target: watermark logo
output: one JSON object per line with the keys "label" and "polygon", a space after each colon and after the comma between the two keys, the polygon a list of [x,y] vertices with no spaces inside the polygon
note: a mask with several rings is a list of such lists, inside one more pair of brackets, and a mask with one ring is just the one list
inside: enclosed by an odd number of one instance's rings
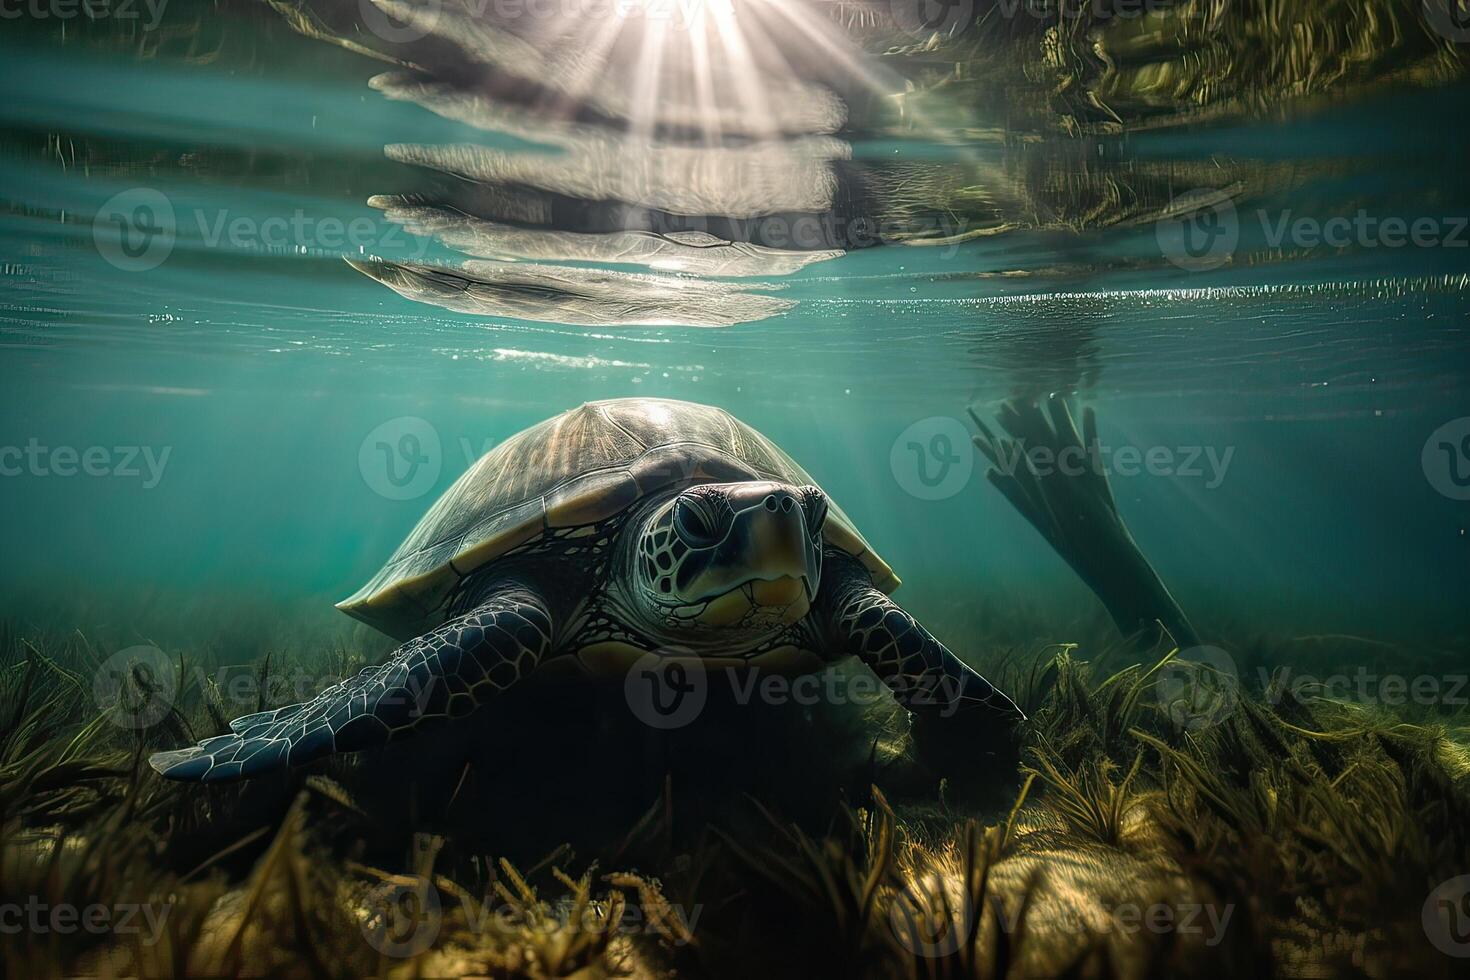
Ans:
{"label": "watermark logo", "polygon": [[429,949],[438,937],[442,924],[442,907],[438,891],[427,877],[419,875],[393,877],[372,890],[365,905],[366,914],[361,923],[363,934],[370,946],[382,955],[397,958],[413,957]]}
{"label": "watermark logo", "polygon": [[953,417],[935,416],[918,421],[904,430],[893,443],[890,453],[890,467],[896,481],[909,494],[923,500],[939,500],[949,498],[960,492],[970,481],[974,464],[974,452],[968,431],[963,423]]}
{"label": "watermark logo", "polygon": [[1233,200],[1224,192],[1211,189],[1199,189],[1185,194],[1171,201],[1170,213],[1157,221],[1155,229],[1157,242],[1164,257],[1177,267],[1191,271],[1206,271],[1218,268],[1229,261],[1239,243],[1240,231],[1238,216]]}
{"label": "watermark logo", "polygon": [[910,882],[888,902],[889,925],[900,944],[912,954],[928,959],[941,959],[954,955],[974,933],[975,917],[971,902],[957,883],[939,875],[932,875],[923,883]]}
{"label": "watermark logo", "polygon": [[1421,453],[1421,463],[1425,476],[1433,488],[1447,498],[1458,500],[1470,500],[1470,416],[1451,420],[1434,431],[1426,441]]}
{"label": "watermark logo", "polygon": [[93,679],[94,702],[113,724],[126,729],[145,729],[161,721],[170,711],[178,689],[178,680],[173,663],[163,651],[151,645],[139,645],[124,649],[114,654],[101,664]]}
{"label": "watermark logo", "polygon": [[693,722],[703,710],[708,696],[708,678],[703,663],[690,651],[672,651],[665,653],[649,653],[635,663],[624,679],[625,697],[634,715],[650,727],[661,730],[671,730],[681,728]]}
{"label": "watermark logo", "polygon": [[1160,705],[1178,728],[1189,731],[1198,731],[1215,725],[1226,719],[1237,705],[1239,698],[1239,675],[1233,659],[1225,650],[1211,646],[1196,646],[1182,651],[1160,669],[1155,681],[1155,694]]}
{"label": "watermark logo", "polygon": [[1470,42],[1470,0],[1423,0],[1423,9],[1425,18],[1432,28],[1443,37],[1453,42],[1460,43]]}
{"label": "watermark logo", "polygon": [[1430,893],[1422,908],[1422,923],[1427,937],[1436,948],[1448,956],[1459,958],[1470,958],[1470,875],[1462,875],[1443,882]]}
{"label": "watermark logo", "polygon": [[409,43],[420,40],[432,33],[437,25],[441,12],[440,0],[423,0],[419,2],[401,3],[396,0],[358,0],[359,12],[364,26],[372,34],[389,43]]}
{"label": "watermark logo", "polygon": [[438,432],[427,420],[415,416],[401,416],[383,423],[369,432],[360,445],[358,459],[360,472],[366,484],[377,494],[391,500],[409,500],[421,497],[436,485],[441,471],[443,454]]}
{"label": "watermark logo", "polygon": [[974,0],[890,0],[890,10],[895,24],[903,31],[917,40],[925,40],[934,35],[946,36],[956,34],[966,29],[974,17]]}
{"label": "watermark logo", "polygon": [[168,258],[176,241],[176,216],[171,203],[165,195],[153,188],[134,188],[115,195],[103,204],[93,219],[93,240],[98,252],[108,263],[121,270],[129,272],[147,271],[156,268]]}

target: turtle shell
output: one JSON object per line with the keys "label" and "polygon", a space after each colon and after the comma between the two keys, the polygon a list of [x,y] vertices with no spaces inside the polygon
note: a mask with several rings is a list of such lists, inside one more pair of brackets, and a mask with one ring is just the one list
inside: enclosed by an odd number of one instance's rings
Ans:
{"label": "turtle shell", "polygon": [[[813,483],[811,477],[773,442],[720,408],[673,400],[629,398],[588,403],[526,429],[486,453],[438,499],[378,573],[355,594],[337,605],[342,611],[403,640],[432,629],[440,621],[445,598],[462,578],[549,530],[595,524],[618,514],[649,494],[679,484],[776,480],[798,485]],[[824,529],[825,542],[857,557],[869,570],[877,587],[891,593],[900,583],[890,567],[874,553],[846,515],[833,502]]]}

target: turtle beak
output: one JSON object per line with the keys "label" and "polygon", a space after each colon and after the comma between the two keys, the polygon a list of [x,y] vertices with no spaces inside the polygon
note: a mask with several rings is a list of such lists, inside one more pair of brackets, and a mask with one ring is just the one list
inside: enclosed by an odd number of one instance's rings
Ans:
{"label": "turtle beak", "polygon": [[811,592],[808,579],[783,576],[773,580],[756,580],[749,583],[754,603],[765,606],[786,606],[803,599],[810,600]]}
{"label": "turtle beak", "polygon": [[766,605],[785,605],[804,594],[809,598],[814,594],[817,571],[814,552],[806,538],[803,522],[798,515],[763,510],[750,518],[747,559],[748,567],[759,572],[754,580],[756,601]]}
{"label": "turtle beak", "polygon": [[764,621],[790,624],[806,614],[817,591],[821,559],[820,546],[807,531],[806,517],[794,489],[781,483],[753,483],[734,485],[725,491],[730,515],[727,527],[701,583],[710,602],[700,619],[710,625],[725,625],[744,620],[754,609]]}
{"label": "turtle beak", "polygon": [[762,497],[758,506],[745,511],[745,565],[755,574],[746,584],[752,603],[757,606],[798,610],[793,619],[804,615],[816,593],[819,571],[820,551],[809,541],[800,507],[791,493],[777,490]]}

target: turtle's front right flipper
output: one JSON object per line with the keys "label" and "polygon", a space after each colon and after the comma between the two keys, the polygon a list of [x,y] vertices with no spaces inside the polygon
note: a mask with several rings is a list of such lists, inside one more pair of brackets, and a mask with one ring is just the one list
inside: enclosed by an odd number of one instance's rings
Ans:
{"label": "turtle's front right flipper", "polygon": [[238,779],[302,764],[330,754],[374,747],[464,715],[526,676],[551,652],[553,619],[545,603],[534,592],[519,585],[500,589],[473,611],[401,646],[385,664],[373,666],[317,695],[311,701],[242,717],[231,724],[232,733],[205,740],[191,748],[154,754],[149,763],[166,778],[210,782]]}
{"label": "turtle's front right flipper", "polygon": [[899,703],[910,711],[915,747],[920,759],[941,775],[962,776],[977,769],[994,769],[997,758],[1009,766],[1017,744],[1017,726],[1026,716],[1013,701],[956,656],[911,615],[873,584],[866,569],[849,555],[829,550],[825,557],[820,590],[812,611],[816,625],[833,653],[855,654],[885,682]]}
{"label": "turtle's front right flipper", "polygon": [[869,572],[850,556],[830,549],[825,557],[822,582],[814,612],[817,626],[834,652],[856,655],[884,681],[900,704],[921,718],[961,716],[984,719],[1001,729],[1026,719],[1022,711],[1003,693],[972,668],[959,659],[910,614],[872,583]]}

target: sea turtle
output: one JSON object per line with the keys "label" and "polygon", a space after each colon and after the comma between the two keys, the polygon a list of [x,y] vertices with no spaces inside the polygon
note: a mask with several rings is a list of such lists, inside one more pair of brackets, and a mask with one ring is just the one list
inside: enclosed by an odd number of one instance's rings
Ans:
{"label": "sea turtle", "polygon": [[378,574],[338,608],[406,642],[389,658],[301,703],[236,719],[227,733],[186,749],[154,754],[150,764],[168,778],[207,781],[236,779],[378,745],[468,713],[531,674],[559,664],[597,674],[626,672],[646,657],[656,664],[802,673],[851,653],[861,658],[922,721],[954,715],[1002,723],[1022,718],[1017,707],[888,597],[900,580],[800,466],[764,436],[719,408],[672,400],[629,398],[588,403],[524,430],[484,455],[434,504]]}

